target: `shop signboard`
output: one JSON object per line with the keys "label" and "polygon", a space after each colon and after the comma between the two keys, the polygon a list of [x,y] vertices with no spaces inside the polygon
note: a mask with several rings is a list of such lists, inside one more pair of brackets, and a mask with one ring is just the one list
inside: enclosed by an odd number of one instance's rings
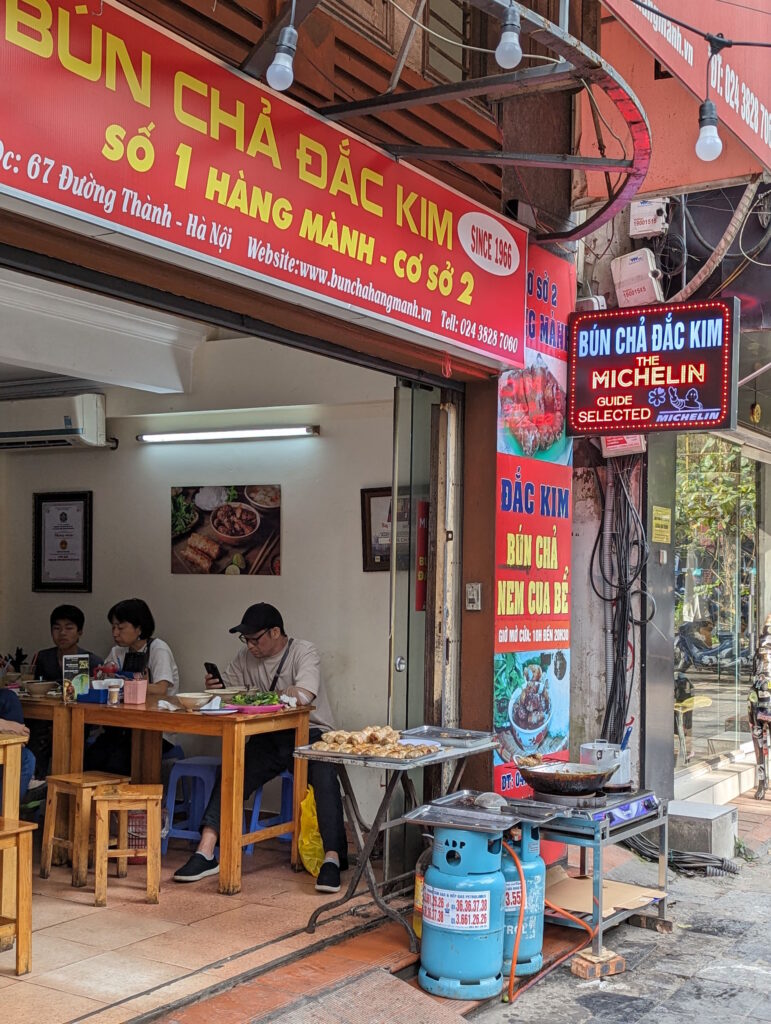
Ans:
{"label": "shop signboard", "polygon": [[[768,72],[768,51],[761,46],[728,46],[710,60],[710,44],[699,35],[707,31],[734,41],[748,41],[754,44],[768,39],[768,2],[728,2],[724,0],[680,0],[666,4],[646,0],[646,7],[638,6],[630,0],[603,0],[603,4],[626,25],[659,60],[702,101],[709,86],[709,98],[715,102],[719,119],[768,167],[771,162],[771,77]],[[695,33],[667,18],[667,14],[695,28]]]}
{"label": "shop signboard", "polygon": [[570,641],[572,486],[572,442],[565,434],[565,399],[568,315],[575,302],[575,267],[539,247],[531,247],[528,286],[526,364],[522,369],[505,371],[499,379],[497,482],[493,726],[500,745],[494,759],[495,791],[511,796],[527,796],[530,792],[517,769],[515,758],[536,753],[548,758],[568,758],[570,691]]}
{"label": "shop signboard", "polygon": [[112,0],[92,6],[72,0],[2,0],[4,32],[0,46],[4,119],[0,135],[0,192],[238,273],[295,302],[300,294],[338,317],[368,319],[381,330],[396,325],[418,335],[482,354],[505,366],[523,363],[527,231],[248,77]]}
{"label": "shop signboard", "polygon": [[574,435],[638,434],[660,431],[730,429],[735,427],[738,356],[739,302],[735,298],[571,314],[569,325],[567,431]]}

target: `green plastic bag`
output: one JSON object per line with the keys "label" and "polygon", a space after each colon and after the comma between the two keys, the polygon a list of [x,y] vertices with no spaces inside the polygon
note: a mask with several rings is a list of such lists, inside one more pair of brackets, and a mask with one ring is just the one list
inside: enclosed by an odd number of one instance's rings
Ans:
{"label": "green plastic bag", "polygon": [[301,804],[300,827],[298,842],[299,854],[304,867],[313,877],[317,877],[324,860],[324,849],[318,825],[317,813],[314,793],[312,786],[308,786],[306,795]]}

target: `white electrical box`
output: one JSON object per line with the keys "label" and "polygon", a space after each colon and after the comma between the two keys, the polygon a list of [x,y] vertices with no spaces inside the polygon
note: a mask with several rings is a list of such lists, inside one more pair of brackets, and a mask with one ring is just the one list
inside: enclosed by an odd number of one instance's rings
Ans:
{"label": "white electrical box", "polygon": [[664,298],[660,281],[661,273],[657,265],[655,254],[649,249],[643,248],[616,258],[611,261],[611,269],[618,305],[624,307],[662,303]]}
{"label": "white electrical box", "polygon": [[481,611],[481,583],[466,583],[465,589],[466,591],[466,598],[465,605],[466,611]]}
{"label": "white electrical box", "polygon": [[644,435],[610,435],[601,437],[601,447],[602,455],[606,458],[618,457],[636,454],[643,454],[646,450],[646,439]]}
{"label": "white electrical box", "polygon": [[607,304],[604,296],[599,295],[597,296],[590,296],[577,299],[575,306],[575,312],[591,312],[606,309]]}
{"label": "white electrical box", "polygon": [[629,233],[631,238],[648,238],[661,236],[667,233],[668,225],[667,211],[669,199],[662,197],[654,197],[650,199],[633,201],[630,205],[630,224]]}

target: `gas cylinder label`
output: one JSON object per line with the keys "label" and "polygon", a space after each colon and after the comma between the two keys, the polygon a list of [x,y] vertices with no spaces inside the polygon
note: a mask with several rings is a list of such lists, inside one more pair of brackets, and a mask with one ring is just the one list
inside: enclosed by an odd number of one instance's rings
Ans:
{"label": "gas cylinder label", "polygon": [[507,911],[516,909],[520,907],[522,901],[521,888],[521,883],[517,881],[506,883],[505,894],[505,910]]}
{"label": "gas cylinder label", "polygon": [[438,927],[449,930],[487,930],[490,926],[490,890],[472,892],[460,892],[424,885],[423,896],[423,919]]}
{"label": "gas cylinder label", "polygon": [[[544,889],[545,875],[539,874],[528,878],[525,901],[526,909],[530,909],[535,913],[542,913],[544,909]],[[521,887],[520,880],[507,881],[505,892],[505,908],[506,912],[518,910],[521,904]]]}

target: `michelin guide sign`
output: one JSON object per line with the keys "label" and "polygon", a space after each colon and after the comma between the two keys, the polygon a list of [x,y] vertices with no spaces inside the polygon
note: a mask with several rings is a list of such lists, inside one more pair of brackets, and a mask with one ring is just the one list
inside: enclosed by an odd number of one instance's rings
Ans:
{"label": "michelin guide sign", "polygon": [[573,435],[639,434],[660,431],[730,429],[736,426],[736,399],[738,359],[739,303],[736,298],[576,313],[569,317],[567,432]]}

